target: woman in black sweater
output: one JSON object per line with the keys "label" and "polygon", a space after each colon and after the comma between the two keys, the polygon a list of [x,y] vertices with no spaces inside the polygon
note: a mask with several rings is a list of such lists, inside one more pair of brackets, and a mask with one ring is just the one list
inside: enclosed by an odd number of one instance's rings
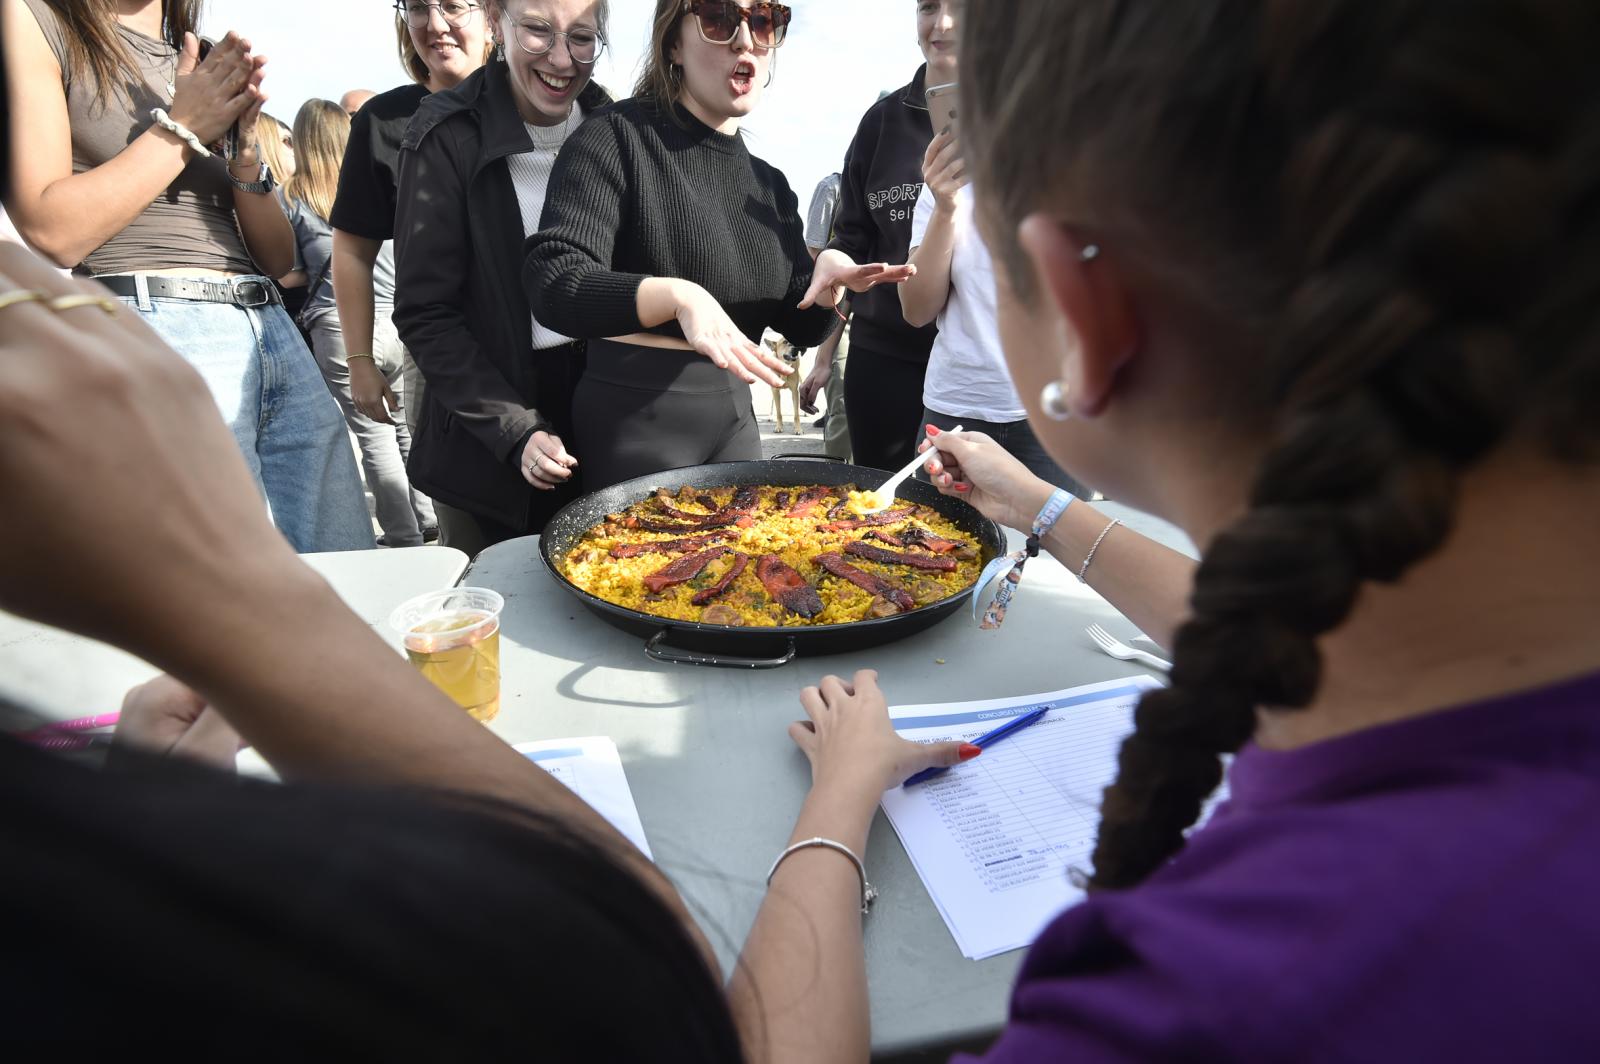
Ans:
{"label": "woman in black sweater", "polygon": [[824,341],[835,319],[827,307],[798,308],[812,275],[796,198],[781,172],[748,153],[738,127],[757,105],[788,23],[789,9],[777,4],[693,3],[687,13],[681,0],[658,0],[650,54],[634,97],[604,112],[572,134],[556,163],[539,231],[528,240],[524,280],[534,315],[560,333],[590,340],[588,363],[573,400],[574,448],[587,491],[673,467],[760,458],[760,442],[747,385],[758,380],[777,386],[788,367],[758,343],[768,326],[802,348]]}

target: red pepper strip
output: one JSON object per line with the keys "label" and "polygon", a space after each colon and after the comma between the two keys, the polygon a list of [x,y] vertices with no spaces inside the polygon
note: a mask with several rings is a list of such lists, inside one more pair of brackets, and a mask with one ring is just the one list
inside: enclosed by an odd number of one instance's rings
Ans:
{"label": "red pepper strip", "polygon": [[700,574],[710,562],[730,552],[730,548],[724,546],[713,548],[677,559],[659,570],[644,577],[642,582],[651,593],[659,593],[666,588],[683,583]]}
{"label": "red pepper strip", "polygon": [[769,595],[782,606],[798,615],[809,619],[822,611],[823,605],[817,591],[806,583],[800,574],[776,555],[768,554],[758,560],[756,569],[758,577]]}
{"label": "red pepper strip", "polygon": [[908,518],[914,513],[911,509],[887,511],[856,520],[842,520],[820,526],[819,530],[827,532],[846,531],[869,527],[893,524]]}
{"label": "red pepper strip", "polygon": [[810,516],[812,512],[822,500],[832,495],[832,489],[821,486],[809,488],[802,492],[786,515],[790,518],[802,518]]}
{"label": "red pepper strip", "polygon": [[691,552],[718,541],[726,539],[734,533],[726,531],[719,531],[703,535],[674,540],[619,544],[609,551],[610,557],[620,559],[631,558],[650,553],[671,554],[679,554]]}
{"label": "red pepper strip", "polygon": [[748,555],[735,551],[731,564],[721,578],[712,586],[696,593],[691,599],[691,605],[704,606],[723,593],[747,566],[749,559]]}
{"label": "red pepper strip", "polygon": [[887,564],[901,565],[913,568],[937,571],[955,571],[958,567],[957,559],[941,556],[896,552],[857,541],[853,541],[845,545],[844,552],[867,560]]}
{"label": "red pepper strip", "polygon": [[879,529],[875,529],[866,533],[863,539],[876,539],[896,547],[903,548],[907,545],[899,536]]}
{"label": "red pepper strip", "polygon": [[903,589],[883,578],[860,569],[850,564],[836,551],[817,556],[815,562],[831,574],[844,579],[872,594],[879,595],[905,612],[916,608],[915,600]]}

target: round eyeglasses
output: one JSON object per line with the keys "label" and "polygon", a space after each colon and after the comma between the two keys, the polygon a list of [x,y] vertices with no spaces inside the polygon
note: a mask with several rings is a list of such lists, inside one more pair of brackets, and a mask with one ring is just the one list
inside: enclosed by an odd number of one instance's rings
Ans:
{"label": "round eyeglasses", "polygon": [[479,11],[479,5],[468,0],[434,0],[430,3],[423,0],[396,0],[395,9],[412,29],[420,29],[429,25],[432,10],[438,10],[445,23],[451,27],[458,28],[465,24],[475,11]]}
{"label": "round eyeglasses", "polygon": [[586,66],[595,63],[605,48],[605,42],[594,29],[580,28],[569,31],[557,31],[548,23],[538,20],[527,20],[517,22],[514,36],[519,48],[525,53],[536,56],[546,54],[553,49],[558,39],[564,39],[568,53],[574,62]]}

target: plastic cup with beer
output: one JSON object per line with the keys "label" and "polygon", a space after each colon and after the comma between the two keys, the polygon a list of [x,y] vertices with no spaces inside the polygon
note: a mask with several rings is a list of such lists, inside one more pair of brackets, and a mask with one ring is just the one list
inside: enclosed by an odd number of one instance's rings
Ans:
{"label": "plastic cup with beer", "polygon": [[484,588],[461,587],[432,592],[410,599],[395,610],[390,619],[391,627],[401,636],[408,659],[428,679],[478,720],[486,723],[495,717],[500,707],[500,615],[505,601],[497,592]]}

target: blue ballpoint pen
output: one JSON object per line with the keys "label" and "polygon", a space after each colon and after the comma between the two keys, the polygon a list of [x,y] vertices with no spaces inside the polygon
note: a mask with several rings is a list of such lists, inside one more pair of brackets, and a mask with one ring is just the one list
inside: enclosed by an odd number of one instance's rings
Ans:
{"label": "blue ballpoint pen", "polygon": [[[1016,732],[1028,727],[1042,718],[1053,706],[1046,705],[1022,715],[1014,718],[999,727],[972,741],[973,745],[985,748]],[[950,770],[945,767],[935,767],[918,772],[904,781],[902,786],[907,787],[941,775]]]}

